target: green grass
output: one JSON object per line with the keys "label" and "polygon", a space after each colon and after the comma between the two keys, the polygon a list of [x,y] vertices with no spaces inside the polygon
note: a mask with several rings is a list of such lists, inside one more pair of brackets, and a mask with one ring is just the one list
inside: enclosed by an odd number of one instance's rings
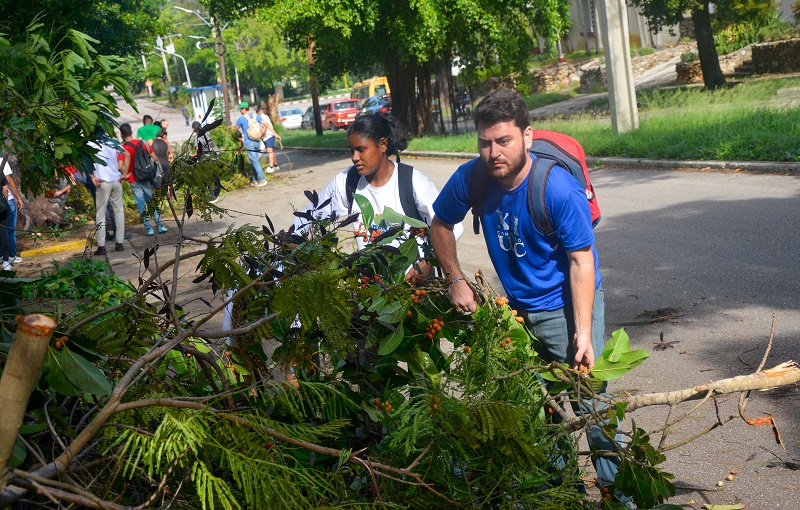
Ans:
{"label": "green grass", "polygon": [[[608,116],[581,115],[559,120],[535,122],[534,129],[549,129],[569,134],[581,142],[589,156],[716,160],[800,161],[800,109],[783,107],[776,99],[778,89],[800,87],[800,78],[751,81],[724,90],[708,91],[701,88],[678,88],[638,91],[637,96],[640,107],[640,129],[620,135],[613,134]],[[436,135],[411,140],[409,150],[476,153],[477,149],[475,133],[457,135]],[[285,146],[346,147],[344,133],[326,133],[320,140],[311,132],[294,131],[284,137]]]}
{"label": "green grass", "polygon": [[574,88],[573,90],[561,93],[544,93],[531,95],[522,97],[529,109],[534,109],[567,100],[575,95],[576,91]]}
{"label": "green grass", "polygon": [[346,131],[339,131],[335,132],[327,131],[323,131],[323,137],[317,137],[315,131],[303,129],[296,129],[292,130],[284,130],[280,132],[284,146],[304,147],[325,148],[347,148]]}

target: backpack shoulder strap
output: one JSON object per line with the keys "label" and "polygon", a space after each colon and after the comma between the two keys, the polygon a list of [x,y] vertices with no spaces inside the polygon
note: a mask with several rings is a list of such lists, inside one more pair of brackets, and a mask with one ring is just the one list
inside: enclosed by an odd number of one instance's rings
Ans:
{"label": "backpack shoulder strap", "polygon": [[469,188],[469,204],[472,210],[473,218],[473,230],[476,235],[480,233],[481,220],[483,212],[483,207],[488,184],[488,172],[482,160],[477,158],[472,171]]}
{"label": "backpack shoulder strap", "polygon": [[551,239],[555,239],[555,233],[553,225],[547,212],[545,197],[545,190],[548,177],[553,167],[560,163],[556,160],[539,156],[536,158],[528,183],[528,208],[536,228],[538,230]]}
{"label": "backpack shoulder strap", "polygon": [[348,209],[348,213],[352,215],[352,210],[353,198],[359,181],[361,176],[355,166],[351,166],[348,171],[347,176],[345,193],[346,191],[346,197]]}
{"label": "backpack shoulder strap", "polygon": [[422,221],[423,220],[418,210],[414,196],[413,181],[413,167],[404,163],[398,163],[399,196],[404,214],[409,217]]}

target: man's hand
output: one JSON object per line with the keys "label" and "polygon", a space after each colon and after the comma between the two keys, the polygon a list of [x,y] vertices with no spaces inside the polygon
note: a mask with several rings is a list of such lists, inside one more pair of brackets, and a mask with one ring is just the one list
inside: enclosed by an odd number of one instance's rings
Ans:
{"label": "man's hand", "polygon": [[92,182],[96,185],[94,186],[99,186],[105,181],[103,181],[97,178],[93,175],[90,175]]}
{"label": "man's hand", "polygon": [[595,355],[593,349],[591,335],[579,335],[576,333],[574,337],[574,343],[575,355],[573,368],[582,372],[588,372],[594,365]]}
{"label": "man's hand", "polygon": [[466,314],[474,314],[477,308],[477,297],[475,292],[469,284],[464,279],[460,279],[456,282],[448,285],[448,291],[449,297],[456,310]]}

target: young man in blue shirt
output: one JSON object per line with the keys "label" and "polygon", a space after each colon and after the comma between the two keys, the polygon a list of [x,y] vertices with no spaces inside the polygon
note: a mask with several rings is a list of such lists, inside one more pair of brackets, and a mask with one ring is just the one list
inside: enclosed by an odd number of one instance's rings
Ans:
{"label": "young man in blue shirt", "polygon": [[[545,205],[556,235],[553,240],[535,227],[528,205],[528,179],[536,156],[529,152],[533,138],[526,105],[512,90],[500,89],[485,96],[474,111],[480,157],[460,166],[447,182],[433,206],[435,214],[430,231],[432,245],[446,276],[450,299],[457,310],[470,314],[476,311],[475,293],[466,281],[459,265],[453,229],[466,215],[470,208],[470,182],[478,160],[482,161],[489,176],[481,220],[488,252],[512,307],[520,312],[526,324],[538,341],[537,351],[545,360],[563,362],[579,370],[590,370],[604,346],[604,301],[590,210],[585,192],[575,178],[560,166],[553,167],[545,187]],[[595,462],[601,486],[611,485],[618,468],[617,457],[598,457]],[[614,443],[603,436],[598,426],[589,429],[589,440],[599,450],[614,450]]]}

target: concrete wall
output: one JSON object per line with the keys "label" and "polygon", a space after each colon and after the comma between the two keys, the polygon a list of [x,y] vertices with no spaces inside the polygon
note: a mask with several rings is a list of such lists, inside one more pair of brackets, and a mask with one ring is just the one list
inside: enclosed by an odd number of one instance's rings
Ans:
{"label": "concrete wall", "polygon": [[[587,41],[590,50],[594,51],[597,45],[602,51],[602,33],[603,27],[598,27],[596,34],[592,22],[597,15],[595,3],[603,0],[572,0],[569,7],[572,24],[569,34],[565,38],[563,52],[585,50]],[[628,6],[627,11],[629,27],[629,40],[632,48],[653,47],[663,44],[677,42],[679,38],[677,25],[674,29],[675,35],[670,35],[666,28],[656,35],[651,33],[645,17],[638,15],[634,8]],[[583,35],[585,25],[588,29],[586,40]]]}
{"label": "concrete wall", "polygon": [[757,74],[776,73],[790,73],[800,71],[800,39],[791,39],[791,40],[772,42],[752,45],[752,52],[753,72]]}

